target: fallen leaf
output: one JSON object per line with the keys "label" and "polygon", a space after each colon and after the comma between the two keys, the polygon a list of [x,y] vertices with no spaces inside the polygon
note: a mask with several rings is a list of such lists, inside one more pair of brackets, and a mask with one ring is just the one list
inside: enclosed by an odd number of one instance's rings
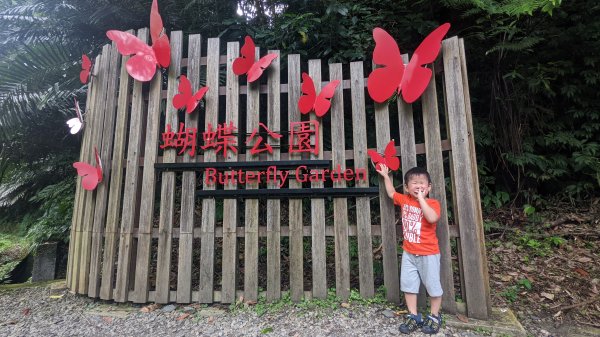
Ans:
{"label": "fallen leaf", "polygon": [[583,277],[588,277],[589,275],[589,273],[585,270],[581,268],[575,268],[574,271],[581,275]]}
{"label": "fallen leaf", "polygon": [[108,316],[103,316],[102,318],[104,322],[108,323],[112,323],[113,319],[112,317]]}
{"label": "fallen leaf", "polygon": [[26,308],[22,310],[22,315],[26,316],[30,314],[31,309],[30,308]]}
{"label": "fallen leaf", "polygon": [[341,307],[346,308],[350,308],[350,304],[346,302],[342,302],[344,303],[341,303]]}
{"label": "fallen leaf", "polygon": [[140,309],[141,312],[148,313],[153,311],[159,308],[161,306],[158,304],[154,303],[149,305],[148,305]]}
{"label": "fallen leaf", "polygon": [[396,311],[394,314],[397,316],[401,316],[408,313],[408,311],[406,310],[398,310],[400,311]]}
{"label": "fallen leaf", "polygon": [[557,313],[552,316],[555,318],[559,317],[562,313],[562,311],[558,311]]}
{"label": "fallen leaf", "polygon": [[592,261],[592,259],[588,257],[583,257],[579,258],[576,260],[582,263],[587,263]]}
{"label": "fallen leaf", "polygon": [[512,280],[512,276],[508,275],[504,275],[500,276],[501,281],[506,282],[508,282]]}
{"label": "fallen leaf", "polygon": [[207,322],[208,324],[212,324],[214,322],[214,318],[215,317],[212,316],[208,317]]}
{"label": "fallen leaf", "polygon": [[62,295],[52,295],[48,297],[51,299],[61,299],[64,295],[64,294]]}
{"label": "fallen leaf", "polygon": [[177,321],[181,321],[189,317],[190,315],[190,313],[185,313],[183,314],[176,319]]}
{"label": "fallen leaf", "polygon": [[469,321],[467,317],[461,314],[456,314],[456,317],[461,321],[465,323],[468,323]]}
{"label": "fallen leaf", "polygon": [[541,296],[546,298],[550,300],[554,300],[555,295],[550,293],[542,292],[541,291]]}
{"label": "fallen leaf", "polygon": [[257,303],[257,301],[249,300],[245,302],[244,302],[246,306],[250,306],[258,304]]}

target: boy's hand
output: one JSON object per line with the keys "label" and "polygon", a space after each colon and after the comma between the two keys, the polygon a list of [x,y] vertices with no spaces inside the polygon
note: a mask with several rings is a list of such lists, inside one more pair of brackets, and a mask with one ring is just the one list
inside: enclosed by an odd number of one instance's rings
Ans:
{"label": "boy's hand", "polygon": [[388,176],[389,172],[389,168],[384,164],[380,163],[381,164],[378,164],[380,168],[380,170],[377,170],[377,165],[374,167],[376,167],[376,171],[382,176],[384,177]]}
{"label": "boy's hand", "polygon": [[428,191],[423,190],[422,188],[417,190],[417,199],[425,201],[426,196]]}

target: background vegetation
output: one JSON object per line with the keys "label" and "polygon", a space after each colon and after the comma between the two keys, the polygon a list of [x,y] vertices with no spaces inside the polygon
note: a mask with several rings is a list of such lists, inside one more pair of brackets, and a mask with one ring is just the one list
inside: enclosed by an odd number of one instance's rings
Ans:
{"label": "background vegetation", "polygon": [[[201,34],[206,37],[220,36],[226,40],[241,39],[250,33],[261,47],[343,62],[370,58],[373,45],[371,31],[374,26],[383,27],[393,35],[405,51],[412,51],[425,35],[440,23],[452,22],[450,34],[465,37],[482,198],[486,211],[506,205],[534,205],[541,209],[547,203],[562,199],[575,203],[598,194],[600,182],[600,120],[598,83],[600,59],[600,4],[594,0],[567,1],[555,0],[445,0],[441,1],[387,0],[337,0],[307,1],[241,0],[237,1],[193,0],[188,1],[160,0],[159,4],[167,29]],[[95,55],[107,40],[105,33],[107,29],[136,29],[147,25],[151,0],[0,0],[0,150],[0,230],[28,237],[35,243],[48,239],[68,240],[75,176],[71,164],[78,157],[81,138],[70,136],[63,122],[74,115],[72,97],[84,98],[85,90],[77,80],[81,53]]]}

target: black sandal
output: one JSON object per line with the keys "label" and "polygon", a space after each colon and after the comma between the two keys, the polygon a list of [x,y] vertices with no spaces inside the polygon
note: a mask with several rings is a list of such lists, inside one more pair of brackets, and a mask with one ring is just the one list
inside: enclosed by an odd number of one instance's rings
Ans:
{"label": "black sandal", "polygon": [[438,333],[440,328],[442,324],[442,316],[440,312],[437,316],[431,314],[426,317],[421,329],[422,332],[426,334],[434,334]]}
{"label": "black sandal", "polygon": [[412,314],[408,314],[406,315],[405,316],[405,320],[399,327],[400,332],[404,334],[408,334],[414,331],[415,331],[422,326],[423,322],[421,315],[421,314],[414,315]]}

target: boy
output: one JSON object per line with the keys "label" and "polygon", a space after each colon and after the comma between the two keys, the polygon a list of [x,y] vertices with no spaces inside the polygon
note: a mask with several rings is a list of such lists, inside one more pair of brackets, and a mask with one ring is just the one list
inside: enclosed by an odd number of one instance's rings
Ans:
{"label": "boy", "polygon": [[[428,334],[434,334],[438,332],[443,321],[440,312],[443,291],[440,280],[440,254],[436,232],[436,224],[440,217],[440,205],[437,200],[426,198],[431,189],[430,175],[425,168],[415,167],[406,172],[404,178],[404,190],[406,194],[397,193],[389,177],[389,168],[383,164],[379,164],[381,169],[377,172],[383,177],[387,194],[402,210],[403,239],[403,251],[401,267],[401,289],[404,293],[407,307],[409,311],[399,329],[403,333],[407,334],[414,331],[420,327],[422,332]],[[420,313],[417,313],[417,297],[421,281],[424,284],[430,297],[431,313],[423,319]]]}

